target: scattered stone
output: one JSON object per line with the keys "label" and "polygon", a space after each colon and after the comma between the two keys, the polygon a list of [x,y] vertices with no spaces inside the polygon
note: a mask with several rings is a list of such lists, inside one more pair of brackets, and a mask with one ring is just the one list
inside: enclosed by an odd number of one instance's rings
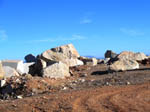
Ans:
{"label": "scattered stone", "polygon": [[96,58],[91,58],[83,57],[79,57],[80,60],[83,61],[84,65],[94,66],[97,65],[97,61],[98,62]]}
{"label": "scattered stone", "polygon": [[80,77],[87,77],[87,74],[81,74]]}
{"label": "scattered stone", "polygon": [[18,72],[13,68],[12,68],[8,66],[3,66],[3,69],[5,73],[4,77],[7,78],[9,78],[13,76],[19,76]]}
{"label": "scattered stone", "polygon": [[117,54],[110,50],[107,50],[105,53],[105,58],[114,58],[118,55]]}
{"label": "scattered stone", "polygon": [[16,97],[18,98],[16,99],[20,99],[24,98],[20,95]]}
{"label": "scattered stone", "polygon": [[110,70],[118,71],[122,71],[129,70],[139,69],[139,65],[138,62],[137,62],[134,60],[130,60],[118,59],[120,60],[116,61],[111,65],[110,66]]}
{"label": "scattered stone", "polygon": [[63,78],[71,76],[70,75],[69,71],[69,67],[65,64],[61,62],[57,62],[59,63],[56,63],[43,69],[42,73],[43,71],[43,77],[58,78]]}
{"label": "scattered stone", "polygon": [[36,57],[34,55],[30,54],[29,54],[24,57],[24,58],[26,62],[36,62]]}
{"label": "scattered stone", "polygon": [[127,81],[127,85],[130,85],[132,83],[128,82]]}
{"label": "scattered stone", "polygon": [[67,87],[63,87],[63,90],[67,90],[68,88]]}

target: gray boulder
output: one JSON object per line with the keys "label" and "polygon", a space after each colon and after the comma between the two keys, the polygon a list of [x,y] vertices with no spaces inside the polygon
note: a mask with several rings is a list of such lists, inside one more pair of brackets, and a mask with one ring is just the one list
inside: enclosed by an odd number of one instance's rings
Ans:
{"label": "gray boulder", "polygon": [[63,78],[71,76],[70,75],[69,71],[69,67],[65,64],[61,62],[59,62],[54,64],[53,64],[47,67],[42,70],[43,77],[56,78]]}

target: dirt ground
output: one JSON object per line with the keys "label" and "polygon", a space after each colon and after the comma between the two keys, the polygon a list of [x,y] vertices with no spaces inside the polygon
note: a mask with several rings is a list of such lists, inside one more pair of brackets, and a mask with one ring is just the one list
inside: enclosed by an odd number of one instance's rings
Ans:
{"label": "dirt ground", "polygon": [[138,70],[119,72],[108,72],[108,67],[104,65],[98,65],[93,67],[88,66],[84,66],[76,67],[71,68],[72,77],[64,80],[59,79],[59,80],[43,78],[39,77],[30,77],[20,78],[18,79],[23,80],[22,87],[21,89],[15,89],[16,95],[22,95],[23,99],[0,99],[0,112],[150,112],[150,66],[141,66]]}

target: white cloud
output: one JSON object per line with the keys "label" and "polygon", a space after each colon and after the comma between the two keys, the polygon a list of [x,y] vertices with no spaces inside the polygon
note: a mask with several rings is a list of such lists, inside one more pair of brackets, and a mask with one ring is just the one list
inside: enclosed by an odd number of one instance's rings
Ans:
{"label": "white cloud", "polygon": [[142,32],[132,29],[120,28],[120,30],[121,32],[130,36],[143,36],[144,34],[144,32]]}
{"label": "white cloud", "polygon": [[6,31],[1,29],[0,30],[0,39],[1,41],[6,40],[8,36],[7,35]]}
{"label": "white cloud", "polygon": [[92,20],[88,18],[85,18],[81,20],[80,23],[81,24],[87,24],[92,23]]}
{"label": "white cloud", "polygon": [[83,17],[81,17],[80,22],[80,24],[89,24],[93,22],[92,17],[93,19],[94,13],[95,12],[85,12],[83,15]]}
{"label": "white cloud", "polygon": [[34,43],[47,42],[51,42],[64,41],[73,41],[86,39],[86,37],[79,35],[72,35],[70,38],[64,37],[50,38],[42,39],[36,40],[32,40],[29,42],[27,43]]}

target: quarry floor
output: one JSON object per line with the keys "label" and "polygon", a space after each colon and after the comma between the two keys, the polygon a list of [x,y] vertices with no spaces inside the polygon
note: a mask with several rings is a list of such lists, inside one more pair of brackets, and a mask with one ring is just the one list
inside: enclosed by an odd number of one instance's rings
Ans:
{"label": "quarry floor", "polygon": [[[141,66],[140,69],[136,70],[120,72],[108,72],[108,66],[101,64],[96,66],[90,67],[92,66],[85,66],[75,67],[71,68],[72,77],[61,80],[50,79],[39,77],[31,77],[26,80],[25,84],[27,85],[25,91],[22,93],[18,93],[23,95],[23,99],[16,99],[0,100],[0,112],[150,112],[150,66]],[[34,94],[30,95],[33,91],[34,88]]]}

